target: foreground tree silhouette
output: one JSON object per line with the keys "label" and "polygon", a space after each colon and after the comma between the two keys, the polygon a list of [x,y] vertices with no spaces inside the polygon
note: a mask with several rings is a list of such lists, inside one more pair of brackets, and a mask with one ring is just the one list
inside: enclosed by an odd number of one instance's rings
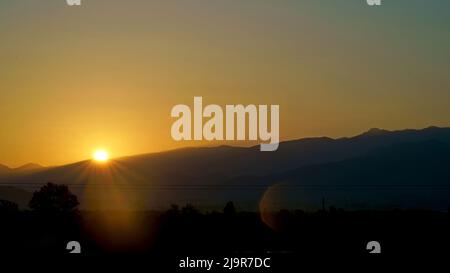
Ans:
{"label": "foreground tree silhouette", "polygon": [[234,217],[236,214],[236,210],[233,202],[231,201],[229,201],[226,205],[224,209],[224,212],[225,216],[232,217]]}
{"label": "foreground tree silhouette", "polygon": [[181,209],[183,210],[181,210],[183,215],[198,215],[199,213],[199,212],[192,204],[188,203],[189,204],[185,204],[187,205]]}
{"label": "foreground tree silhouette", "polygon": [[17,213],[19,210],[18,206],[16,203],[6,200],[0,200],[0,213]]}
{"label": "foreground tree silhouette", "polygon": [[51,183],[47,183],[38,191],[34,192],[32,199],[29,203],[29,207],[34,211],[43,212],[63,213],[76,212],[79,202],[76,195],[72,194],[66,185],[59,185]]}

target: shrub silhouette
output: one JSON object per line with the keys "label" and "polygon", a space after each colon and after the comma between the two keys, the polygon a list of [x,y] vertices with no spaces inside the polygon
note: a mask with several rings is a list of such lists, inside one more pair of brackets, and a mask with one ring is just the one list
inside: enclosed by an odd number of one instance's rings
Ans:
{"label": "shrub silhouette", "polygon": [[170,208],[167,212],[166,214],[171,217],[174,217],[179,215],[180,213],[179,206],[175,204],[172,204]]}
{"label": "shrub silhouette", "polygon": [[187,204],[183,207],[181,211],[183,215],[198,215],[199,213],[199,211],[191,204],[189,203]]}
{"label": "shrub silhouette", "polygon": [[15,213],[19,211],[18,205],[16,203],[6,200],[0,200],[0,213]]}
{"label": "shrub silhouette", "polygon": [[33,196],[30,202],[29,201],[29,206],[32,210],[40,212],[63,212],[61,213],[76,212],[77,210],[77,206],[80,204],[76,195],[72,194],[66,185],[59,185],[51,183],[47,183],[38,191],[34,192]]}
{"label": "shrub silhouette", "polygon": [[224,213],[226,216],[233,217],[236,215],[236,210],[233,202],[231,201],[229,201],[226,205],[224,209]]}

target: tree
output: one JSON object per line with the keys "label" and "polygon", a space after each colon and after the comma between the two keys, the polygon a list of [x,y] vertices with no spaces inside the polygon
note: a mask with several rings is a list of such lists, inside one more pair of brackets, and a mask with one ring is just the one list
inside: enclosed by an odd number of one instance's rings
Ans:
{"label": "tree", "polygon": [[227,217],[228,216],[232,217],[236,215],[236,210],[232,201],[229,201],[226,205],[224,209],[224,213]]}
{"label": "tree", "polygon": [[182,208],[182,214],[187,215],[197,215],[199,213],[198,210],[191,204],[189,203],[185,205],[186,206]]}
{"label": "tree", "polygon": [[6,200],[0,200],[0,213],[15,213],[19,211],[18,206],[16,203]]}
{"label": "tree", "polygon": [[72,212],[76,212],[79,202],[77,196],[71,193],[69,189],[66,185],[59,185],[51,183],[47,183],[38,191],[34,192],[33,196],[30,202],[29,201],[29,206],[32,210],[42,212],[61,212],[65,213]]}
{"label": "tree", "polygon": [[180,212],[178,205],[174,204],[172,204],[170,209],[167,212],[168,215],[171,216],[178,216]]}

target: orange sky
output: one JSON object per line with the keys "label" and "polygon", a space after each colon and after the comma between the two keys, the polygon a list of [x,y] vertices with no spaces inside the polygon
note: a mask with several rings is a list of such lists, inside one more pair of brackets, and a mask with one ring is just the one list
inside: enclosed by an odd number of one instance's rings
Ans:
{"label": "orange sky", "polygon": [[202,96],[205,104],[280,104],[281,139],[328,135],[334,137],[355,135],[372,127],[392,129],[450,125],[450,52],[450,20],[445,11],[450,5],[448,1],[428,1],[425,7],[421,1],[393,1],[376,10],[359,1],[183,1],[84,1],[82,7],[68,7],[61,1],[9,1],[0,3],[0,163],[16,166],[29,162],[51,165],[67,163],[88,158],[94,149],[101,147],[109,150],[112,157],[164,150],[182,146],[205,145],[197,142],[174,142],[170,135],[170,108],[179,103],[192,105],[194,96]]}

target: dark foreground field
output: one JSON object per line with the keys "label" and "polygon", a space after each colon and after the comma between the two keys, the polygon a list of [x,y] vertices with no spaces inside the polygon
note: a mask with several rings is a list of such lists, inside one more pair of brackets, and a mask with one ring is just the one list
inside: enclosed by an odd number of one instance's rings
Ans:
{"label": "dark foreground field", "polygon": [[[230,202],[222,212],[201,213],[190,205],[180,208],[175,206],[165,212],[80,212],[59,214],[55,213],[49,214],[27,211],[3,211],[0,216],[0,240],[3,254],[15,256],[64,255],[78,255],[100,257],[107,255],[145,257],[160,257],[169,262],[169,267],[177,267],[180,259],[188,257],[272,257],[274,263],[281,258],[293,262],[296,257],[328,257],[335,256],[358,257],[373,255],[394,256],[423,255],[437,255],[448,254],[450,218],[447,212],[393,210],[389,211],[359,211],[349,212],[332,208],[311,213],[300,211],[281,211],[276,213],[263,215],[253,212],[236,212],[233,206]],[[370,254],[365,245],[370,241],[378,241],[381,246],[381,254]],[[81,246],[81,254],[70,254],[66,247],[68,241],[78,241]]]}

